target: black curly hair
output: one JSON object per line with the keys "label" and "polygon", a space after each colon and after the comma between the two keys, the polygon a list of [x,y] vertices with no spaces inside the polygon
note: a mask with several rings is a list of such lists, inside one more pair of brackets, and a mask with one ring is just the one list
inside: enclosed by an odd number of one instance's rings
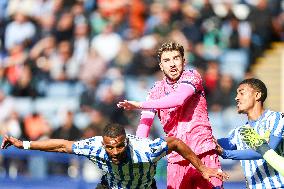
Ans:
{"label": "black curly hair", "polygon": [[124,127],[122,125],[115,123],[108,123],[105,127],[103,131],[103,136],[112,137],[110,138],[115,138],[121,136],[126,136],[126,133]]}
{"label": "black curly hair", "polygon": [[248,78],[250,79],[246,79],[239,83],[239,86],[243,84],[246,84],[250,86],[255,90],[259,92],[261,92],[261,96],[260,100],[262,103],[266,100],[267,96],[267,89],[265,84],[259,79],[253,78]]}

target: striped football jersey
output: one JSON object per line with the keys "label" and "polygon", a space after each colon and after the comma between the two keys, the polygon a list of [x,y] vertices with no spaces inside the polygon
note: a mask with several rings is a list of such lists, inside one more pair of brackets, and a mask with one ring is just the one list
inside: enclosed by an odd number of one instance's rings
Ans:
{"label": "striped football jersey", "polygon": [[102,137],[100,136],[95,137],[75,142],[72,147],[73,153],[85,156],[90,159],[93,163],[97,164],[100,169],[104,172],[106,179],[110,188],[116,189],[125,188],[151,188],[152,181],[154,177],[156,171],[157,161],[167,154],[168,146],[167,148],[167,143],[163,138],[158,138],[154,140],[150,140],[145,138],[141,138],[131,135],[126,135],[129,139],[129,144],[127,150],[127,156],[126,161],[117,165],[112,163],[107,154],[102,144]]}

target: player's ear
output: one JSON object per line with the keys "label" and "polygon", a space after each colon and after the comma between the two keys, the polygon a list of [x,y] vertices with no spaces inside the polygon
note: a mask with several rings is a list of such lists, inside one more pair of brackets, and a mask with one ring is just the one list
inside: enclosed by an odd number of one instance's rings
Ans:
{"label": "player's ear", "polygon": [[261,92],[257,91],[255,94],[256,100],[259,101],[260,101],[262,94]]}
{"label": "player's ear", "polygon": [[163,67],[161,62],[160,61],[159,66],[161,70],[162,71],[163,71]]}

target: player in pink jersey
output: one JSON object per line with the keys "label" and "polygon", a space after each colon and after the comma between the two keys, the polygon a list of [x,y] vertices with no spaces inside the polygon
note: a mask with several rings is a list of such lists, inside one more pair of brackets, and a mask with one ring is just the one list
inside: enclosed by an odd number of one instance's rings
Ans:
{"label": "player in pink jersey", "polygon": [[[150,91],[146,102],[140,102],[124,100],[118,103],[118,106],[127,110],[142,109],[141,119],[136,134],[141,137],[148,137],[156,112],[165,132],[169,136],[173,136],[178,138],[185,142],[200,158],[206,166],[214,168],[221,168],[217,153],[215,149],[216,145],[213,139],[212,130],[208,118],[207,107],[201,75],[195,70],[184,70],[185,65],[184,50],[182,46],[174,42],[170,42],[162,45],[158,52],[159,65],[165,76],[161,81],[156,82],[154,86]],[[212,178],[209,182],[203,178],[191,164],[175,152],[168,155],[167,180],[167,189],[176,189],[195,188],[193,189],[223,188],[223,182],[216,178]]]}

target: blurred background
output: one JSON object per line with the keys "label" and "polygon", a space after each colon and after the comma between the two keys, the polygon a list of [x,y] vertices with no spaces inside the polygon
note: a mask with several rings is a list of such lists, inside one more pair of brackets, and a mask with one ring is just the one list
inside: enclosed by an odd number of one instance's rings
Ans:
{"label": "blurred background", "polygon": [[[231,129],[244,123],[246,118],[236,113],[235,105],[236,85],[246,77],[257,77],[264,81],[268,88],[268,98],[265,106],[277,111],[284,111],[284,12],[284,0],[107,0],[0,0],[0,137],[6,134],[25,140],[40,140],[48,138],[57,138],[76,140],[101,135],[102,129],[107,122],[111,121],[123,124],[128,133],[134,134],[140,118],[140,112],[129,112],[116,108],[116,103],[122,99],[145,100],[148,91],[155,81],[162,78],[156,57],[156,51],[160,44],[166,41],[173,40],[185,46],[187,67],[197,69],[203,77],[207,100],[210,120],[212,124],[214,137],[218,138],[226,136]],[[0,187],[9,189],[36,188],[55,189],[59,188],[82,189],[95,188],[96,183],[100,181],[101,173],[88,159],[70,155],[11,149],[0,152]],[[224,168],[230,175],[230,180],[225,183],[225,188],[245,188],[245,183],[239,161],[224,160],[220,158]],[[159,163],[156,177],[159,188],[166,188],[166,159],[162,159]],[[151,131],[151,138],[164,136],[160,122],[156,119]]]}

